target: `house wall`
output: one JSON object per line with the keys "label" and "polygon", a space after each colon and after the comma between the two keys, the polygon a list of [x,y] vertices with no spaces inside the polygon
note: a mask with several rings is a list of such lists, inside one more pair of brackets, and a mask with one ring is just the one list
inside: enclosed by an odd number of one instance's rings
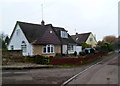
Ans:
{"label": "house wall", "polygon": [[33,45],[33,55],[42,55],[42,46],[40,45]]}
{"label": "house wall", "polygon": [[81,53],[82,51],[82,46],[77,46],[76,45],[75,50],[77,53],[78,56],[80,51]]}
{"label": "house wall", "polygon": [[61,53],[61,46],[59,45],[55,45],[54,49],[56,49],[54,51],[56,52],[52,54],[43,54],[42,51],[43,45],[33,45],[33,54],[36,55],[40,55],[50,57],[51,56],[55,56],[57,52],[58,53]]}
{"label": "house wall", "polygon": [[[97,42],[94,36],[92,35],[94,34],[90,34],[90,35],[87,40],[86,43],[92,45],[90,46],[95,47],[97,43]],[[94,40],[90,41],[90,39],[91,38]]]}
{"label": "house wall", "polygon": [[8,50],[12,50],[11,49],[12,44],[14,46],[14,50],[23,50],[21,49],[22,41],[26,41],[25,42],[27,46],[26,52],[24,52],[26,53],[22,52],[23,56],[31,55],[29,56],[33,55],[32,46],[28,41],[25,36],[19,25],[17,25],[14,32],[12,37],[10,41],[8,46]]}
{"label": "house wall", "polygon": [[79,52],[82,52],[82,46],[78,46],[74,45],[73,48],[73,50],[71,51],[68,50],[68,54],[74,54],[75,50],[76,51],[78,56]]}

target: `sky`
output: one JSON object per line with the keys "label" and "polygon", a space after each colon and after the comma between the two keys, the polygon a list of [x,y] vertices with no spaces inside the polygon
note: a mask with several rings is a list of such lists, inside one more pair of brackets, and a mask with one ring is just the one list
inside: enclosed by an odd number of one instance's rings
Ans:
{"label": "sky", "polygon": [[[45,22],[45,24],[51,24],[54,26],[58,27],[62,27],[66,29],[70,35],[74,35],[77,31],[77,33],[81,33],[92,32],[96,37],[97,41],[102,40],[104,36],[112,35],[117,36],[118,36],[118,3],[120,0],[0,0],[0,32],[2,32],[9,35],[10,36],[13,30],[16,23],[16,21],[28,22],[29,23],[41,24],[41,20],[43,19]],[[42,11],[42,3],[43,5],[43,12]],[[43,14],[43,18],[42,16],[42,12]]]}

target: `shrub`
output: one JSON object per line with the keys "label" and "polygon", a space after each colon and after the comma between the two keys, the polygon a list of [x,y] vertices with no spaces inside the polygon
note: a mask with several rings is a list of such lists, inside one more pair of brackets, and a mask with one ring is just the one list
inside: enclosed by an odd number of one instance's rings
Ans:
{"label": "shrub", "polygon": [[90,50],[90,53],[95,53],[95,51],[92,47]]}
{"label": "shrub", "polygon": [[75,50],[74,55],[75,56],[77,56],[77,52]]}
{"label": "shrub", "polygon": [[29,56],[25,58],[25,61],[34,63],[39,64],[49,64],[49,58],[42,56],[38,55],[34,55],[36,56],[30,56],[32,57]]}
{"label": "shrub", "polygon": [[56,54],[54,57],[55,58],[60,58],[65,56],[65,54],[57,53]]}
{"label": "shrub", "polygon": [[107,51],[108,52],[113,50],[113,45],[110,43],[102,43],[102,44],[97,46],[96,49],[96,50],[103,51]]}
{"label": "shrub", "polygon": [[87,49],[86,51],[85,49],[85,53],[88,54],[89,54]]}
{"label": "shrub", "polygon": [[79,52],[79,56],[83,56],[86,55],[85,52]]}
{"label": "shrub", "polygon": [[84,42],[79,43],[81,44],[83,50],[84,49],[89,47],[91,46]]}
{"label": "shrub", "polygon": [[61,58],[63,56],[54,56],[54,58]]}

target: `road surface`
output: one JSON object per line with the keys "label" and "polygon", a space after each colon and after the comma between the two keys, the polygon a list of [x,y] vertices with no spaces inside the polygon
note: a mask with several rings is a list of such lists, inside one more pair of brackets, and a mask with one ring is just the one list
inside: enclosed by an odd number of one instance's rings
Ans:
{"label": "road surface", "polygon": [[68,85],[69,86],[69,84],[118,84],[118,62],[120,62],[120,54],[118,57],[117,55],[113,57],[112,55],[111,58],[107,59],[102,62],[101,62],[98,64],[92,67],[87,69],[88,70],[84,72],[79,75],[75,78],[73,80],[69,81]]}

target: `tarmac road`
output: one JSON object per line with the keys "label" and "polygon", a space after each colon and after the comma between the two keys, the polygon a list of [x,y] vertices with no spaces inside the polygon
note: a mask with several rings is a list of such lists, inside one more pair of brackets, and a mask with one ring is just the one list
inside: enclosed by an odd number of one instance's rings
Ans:
{"label": "tarmac road", "polygon": [[110,59],[104,61],[99,63],[99,64],[96,65],[90,68],[86,71],[82,73],[78,76],[69,82],[66,86],[68,85],[69,86],[69,84],[118,84],[118,62],[120,62],[120,54],[118,57],[117,53],[115,56]]}
{"label": "tarmac road", "polygon": [[15,70],[3,70],[2,74],[3,84],[63,84],[61,83],[65,81],[80,71],[82,71],[88,66],[81,66],[83,67],[68,68],[53,68],[37,69],[31,69]]}

